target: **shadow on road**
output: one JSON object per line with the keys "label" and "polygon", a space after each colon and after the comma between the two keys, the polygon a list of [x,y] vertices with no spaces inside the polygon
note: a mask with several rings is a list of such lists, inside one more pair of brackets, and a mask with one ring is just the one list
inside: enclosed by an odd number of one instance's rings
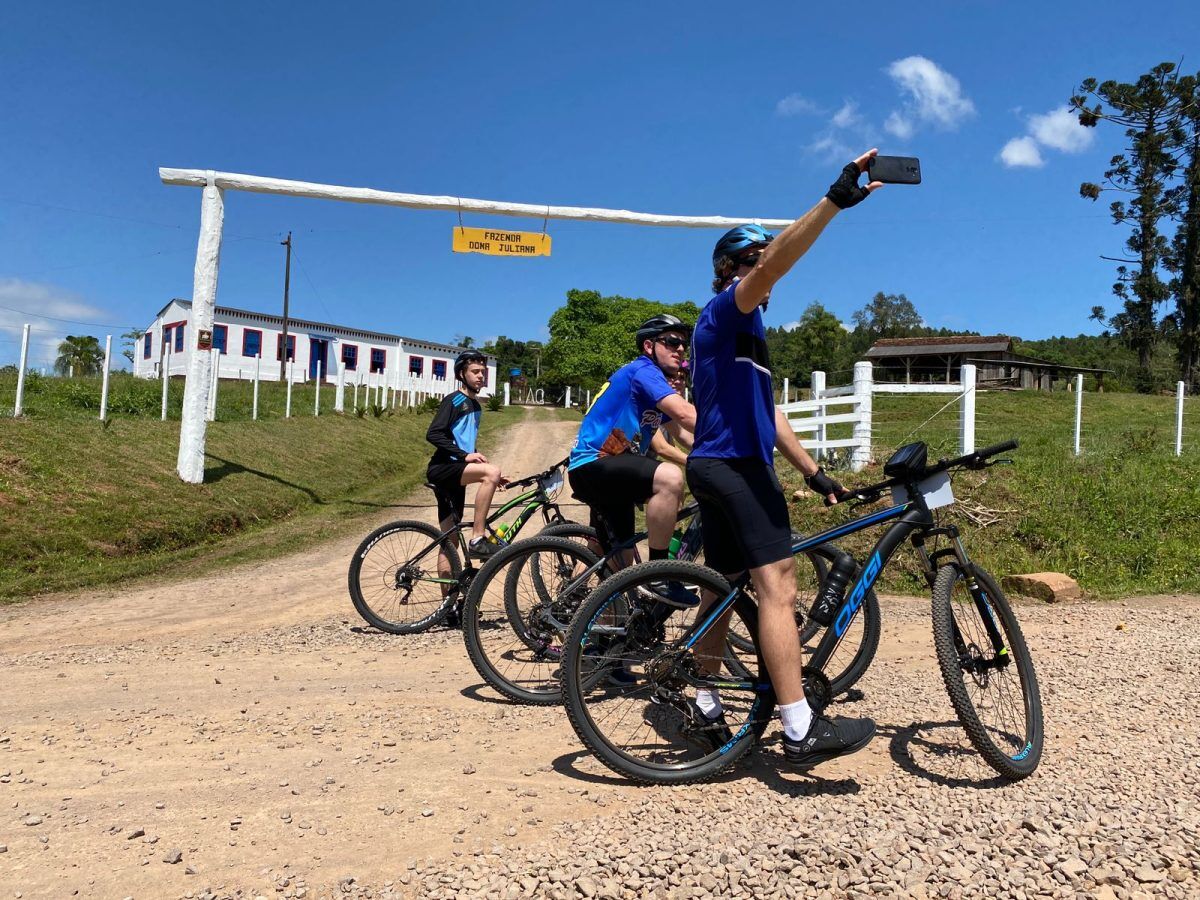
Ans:
{"label": "shadow on road", "polygon": [[1007,786],[1010,782],[996,774],[980,757],[968,741],[960,723],[953,720],[941,722],[915,722],[905,727],[895,726],[880,726],[878,735],[889,738],[889,752],[894,762],[907,773],[942,786],[960,788],[992,789]]}

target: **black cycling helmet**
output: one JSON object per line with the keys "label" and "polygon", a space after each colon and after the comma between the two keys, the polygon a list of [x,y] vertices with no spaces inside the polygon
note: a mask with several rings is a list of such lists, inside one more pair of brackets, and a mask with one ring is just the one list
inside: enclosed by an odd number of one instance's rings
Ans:
{"label": "black cycling helmet", "polygon": [[757,225],[750,224],[739,226],[729,231],[720,238],[713,251],[713,264],[715,270],[724,258],[737,260],[751,251],[763,249],[774,240],[775,235]]}
{"label": "black cycling helmet", "polygon": [[638,352],[642,352],[642,345],[645,340],[652,339],[668,331],[678,331],[690,337],[692,330],[692,326],[688,325],[676,316],[672,314],[660,314],[652,317],[644,322],[638,329],[636,333],[636,345]]}
{"label": "black cycling helmet", "polygon": [[482,352],[472,349],[468,349],[458,354],[454,363],[454,374],[456,379],[461,381],[463,372],[466,366],[471,363],[481,363],[486,367],[487,361],[486,357]]}

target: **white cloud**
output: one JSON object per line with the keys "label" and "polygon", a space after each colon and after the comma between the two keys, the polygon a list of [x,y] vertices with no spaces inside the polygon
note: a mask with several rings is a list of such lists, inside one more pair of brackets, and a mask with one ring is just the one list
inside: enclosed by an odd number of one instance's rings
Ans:
{"label": "white cloud", "polygon": [[830,129],[818,135],[806,148],[809,153],[828,161],[843,162],[855,156],[854,151],[845,140]]}
{"label": "white cloud", "polygon": [[[915,128],[916,123],[930,123],[944,129],[954,129],[965,119],[975,114],[974,104],[962,91],[961,85],[955,77],[927,58],[916,55],[894,61],[885,71],[895,82],[905,100],[903,114],[894,113],[889,119],[895,129]],[[888,129],[899,136],[895,130]]]}
{"label": "white cloud", "polygon": [[911,138],[915,132],[915,126],[913,122],[897,111],[893,111],[888,117],[884,124],[884,129],[901,140],[907,140]]}
{"label": "white cloud", "polygon": [[1027,125],[1027,135],[1011,139],[1000,152],[999,158],[1007,166],[1039,167],[1045,164],[1041,149],[1048,148],[1067,153],[1078,153],[1088,148],[1094,140],[1094,131],[1081,126],[1068,107],[1062,106],[1043,114],[1036,114],[1029,117]]}
{"label": "white cloud", "polygon": [[848,128],[856,126],[862,122],[862,118],[858,112],[858,104],[854,101],[850,100],[846,100],[843,105],[834,115],[831,120],[831,125],[836,128]]}
{"label": "white cloud", "polygon": [[[0,324],[0,364],[18,363],[24,324],[31,324],[28,366],[32,368],[49,367],[57,355],[57,347],[66,335],[96,333],[96,329],[52,320],[44,317],[94,322],[108,317],[107,313],[86,303],[77,295],[56,286],[13,278],[0,278],[0,308]],[[114,325],[114,355],[119,352],[117,336],[122,327]]]}
{"label": "white cloud", "polygon": [[1069,107],[1063,106],[1044,114],[1031,116],[1029,122],[1029,133],[1042,145],[1067,153],[1078,153],[1088,148],[1094,139],[1095,130],[1080,125],[1077,116],[1071,113]]}
{"label": "white cloud", "polygon": [[818,105],[798,93],[793,93],[778,101],[776,108],[776,114],[785,117],[816,113],[820,111]]}
{"label": "white cloud", "polygon": [[1040,167],[1045,164],[1036,141],[1031,136],[1012,138],[1004,147],[999,155],[1002,162],[1009,167]]}

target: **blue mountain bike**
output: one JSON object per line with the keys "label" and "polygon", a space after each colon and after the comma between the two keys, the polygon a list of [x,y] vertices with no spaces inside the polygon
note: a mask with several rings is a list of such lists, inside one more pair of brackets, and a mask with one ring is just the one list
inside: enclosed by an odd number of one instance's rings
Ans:
{"label": "blue mountain bike", "polygon": [[[746,575],[731,584],[712,570],[687,562],[655,561],[626,569],[599,585],[582,604],[565,638],[562,673],[565,706],[576,733],[607,767],[644,783],[680,784],[710,778],[734,764],[761,737],[771,719],[777,699],[757,643],[757,611]],[[1034,773],[1041,757],[1044,737],[1040,693],[1030,654],[1012,608],[993,578],[969,557],[954,524],[939,525],[935,511],[954,502],[949,477],[956,470],[985,468],[1005,460],[992,459],[1018,446],[1012,440],[928,467],[923,442],[902,447],[883,468],[888,480],[853,492],[858,504],[876,502],[891,490],[894,505],[796,542],[792,551],[798,555],[869,527],[890,524],[823,625],[809,632],[817,642],[804,668],[805,694],[818,713],[832,697],[826,668],[863,607],[870,590],[897,548],[910,541],[931,588],[934,643],[943,681],[968,738],[986,762],[1006,779],[1017,780]],[[647,599],[646,582],[674,579],[702,598],[697,608],[680,610]],[[699,714],[693,698],[698,688],[719,688],[725,718],[716,728]],[[620,667],[632,676],[619,686],[595,675],[603,667]],[[930,552],[928,541],[946,538],[949,546]],[[740,641],[713,639],[721,634],[742,636]]]}

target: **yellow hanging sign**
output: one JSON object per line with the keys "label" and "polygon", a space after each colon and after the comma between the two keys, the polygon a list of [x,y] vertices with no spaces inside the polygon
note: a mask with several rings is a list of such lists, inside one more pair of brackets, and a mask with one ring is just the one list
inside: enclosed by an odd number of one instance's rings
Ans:
{"label": "yellow hanging sign", "polygon": [[551,237],[545,233],[533,233],[477,228],[467,228],[456,226],[453,230],[453,251],[460,253],[479,253],[498,256],[517,257],[551,256]]}

